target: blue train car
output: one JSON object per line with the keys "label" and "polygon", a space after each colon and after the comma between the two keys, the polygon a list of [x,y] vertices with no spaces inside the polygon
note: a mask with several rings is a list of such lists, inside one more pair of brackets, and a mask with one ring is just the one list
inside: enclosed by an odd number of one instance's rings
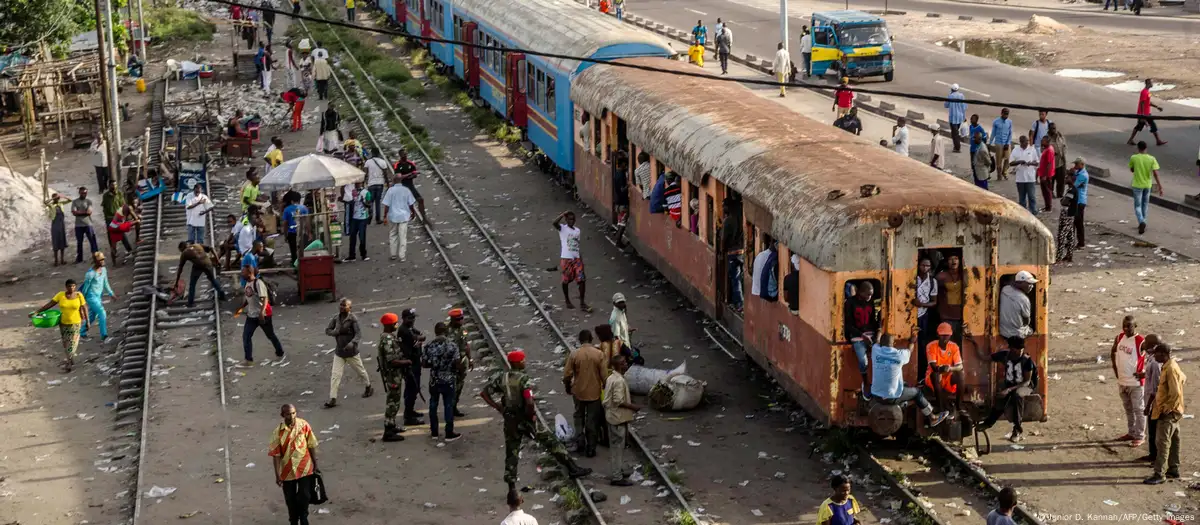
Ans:
{"label": "blue train car", "polygon": [[400,6],[404,0],[379,0],[378,4],[381,11],[383,11],[393,23],[399,24],[402,22],[398,16],[400,10]]}
{"label": "blue train car", "polygon": [[[447,32],[457,40],[504,48],[527,49],[588,58],[609,59],[632,57],[669,57],[676,54],[663,39],[573,2],[558,0],[454,0],[452,6],[443,3],[443,9],[452,11]],[[516,125],[527,130],[527,137],[562,170],[574,171],[574,108],[569,96],[572,77],[594,64],[586,62],[530,56],[520,53],[470,48],[434,54],[445,64],[452,67],[453,73],[477,91],[478,95],[497,112]],[[425,0],[437,3],[445,0]]]}

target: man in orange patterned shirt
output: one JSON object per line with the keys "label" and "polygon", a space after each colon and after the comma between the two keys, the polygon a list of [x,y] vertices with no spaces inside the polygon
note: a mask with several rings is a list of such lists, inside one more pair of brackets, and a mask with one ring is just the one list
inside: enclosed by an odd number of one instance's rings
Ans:
{"label": "man in orange patterned shirt", "polygon": [[277,485],[283,487],[290,525],[308,525],[308,506],[314,487],[317,459],[316,450],[318,442],[308,422],[297,417],[295,406],[286,403],[281,409],[282,423],[274,430],[269,447],[269,454],[273,459]]}

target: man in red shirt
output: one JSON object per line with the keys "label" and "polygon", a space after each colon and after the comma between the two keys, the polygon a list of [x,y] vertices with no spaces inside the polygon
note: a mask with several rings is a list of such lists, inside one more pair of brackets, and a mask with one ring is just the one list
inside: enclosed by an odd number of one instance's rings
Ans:
{"label": "man in red shirt", "polygon": [[842,77],[840,85],[835,90],[835,103],[833,108],[836,112],[836,118],[840,118],[848,114],[855,98],[854,92],[848,86],[849,77]]}
{"label": "man in red shirt", "polygon": [[1151,95],[1150,91],[1153,85],[1152,79],[1148,78],[1145,81],[1145,87],[1140,93],[1136,113],[1140,116],[1127,142],[1128,145],[1135,145],[1135,139],[1137,135],[1142,129],[1148,125],[1150,131],[1157,141],[1157,145],[1161,146],[1167,144],[1167,141],[1162,140],[1159,136],[1158,129],[1154,120],[1151,116],[1151,107],[1161,112],[1164,109],[1151,101]]}
{"label": "man in red shirt", "polygon": [[1041,138],[1041,154],[1037,169],[1037,175],[1043,198],[1045,204],[1044,211],[1049,212],[1052,210],[1053,188],[1055,168],[1055,150],[1048,134]]}

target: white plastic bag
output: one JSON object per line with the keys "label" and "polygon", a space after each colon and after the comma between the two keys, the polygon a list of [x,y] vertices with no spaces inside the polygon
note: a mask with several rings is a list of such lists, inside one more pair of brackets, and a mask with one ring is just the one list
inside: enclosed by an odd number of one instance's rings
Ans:
{"label": "white plastic bag", "polygon": [[558,439],[563,442],[568,442],[572,440],[574,436],[574,431],[567,419],[560,413],[555,415],[555,432]]}
{"label": "white plastic bag", "polygon": [[653,387],[649,396],[649,401],[652,408],[663,411],[680,411],[693,409],[702,401],[706,383],[683,374],[673,376],[657,384]]}
{"label": "white plastic bag", "polygon": [[656,384],[677,375],[683,375],[687,374],[686,361],[674,369],[670,370],[654,369],[636,365],[630,367],[624,375],[629,387],[631,394],[640,395],[647,395]]}

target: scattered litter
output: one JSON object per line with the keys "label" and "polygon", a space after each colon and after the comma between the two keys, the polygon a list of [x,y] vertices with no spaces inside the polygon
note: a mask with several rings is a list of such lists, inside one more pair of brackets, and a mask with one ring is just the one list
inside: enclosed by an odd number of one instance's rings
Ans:
{"label": "scattered litter", "polygon": [[197,510],[188,513],[182,514],[177,517],[180,519],[187,519],[191,517],[195,516],[201,512]]}
{"label": "scattered litter", "polygon": [[693,447],[697,447],[701,445],[701,443],[688,440],[690,441],[686,442],[688,443],[688,445]]}
{"label": "scattered litter", "polygon": [[765,452],[761,451],[759,452],[758,453],[758,458],[761,459],[768,459],[769,455]]}
{"label": "scattered litter", "polygon": [[762,511],[758,509],[752,509],[751,512],[754,516],[758,517],[762,517],[764,515]]}
{"label": "scattered litter", "polygon": [[317,514],[330,514],[330,510],[326,508],[320,508],[317,510]]}
{"label": "scattered litter", "polygon": [[246,466],[246,468],[253,468],[255,467],[255,463],[248,463]]}
{"label": "scattered litter", "polygon": [[1110,506],[1115,506],[1119,505],[1119,502],[1112,500],[1104,500],[1103,503]]}
{"label": "scattered litter", "polygon": [[629,514],[636,514],[641,512],[641,509],[631,509],[626,511],[628,515]]}
{"label": "scattered litter", "polygon": [[632,498],[627,495],[622,495],[620,499],[620,505],[627,505],[630,501],[631,503],[631,499]]}
{"label": "scattered litter", "polygon": [[161,487],[154,485],[150,490],[145,493],[146,496],[152,498],[160,498],[168,496],[177,491],[177,487]]}
{"label": "scattered litter", "polygon": [[1010,448],[1014,450],[1021,450],[1025,449],[1025,446],[1017,444],[1014,444],[1010,445]]}
{"label": "scattered litter", "polygon": [[45,383],[50,386],[54,386],[61,385],[63,381],[61,380],[56,379],[54,380],[49,380]]}
{"label": "scattered litter", "polygon": [[1105,376],[1103,375],[1098,375],[1098,381],[1102,383],[1104,383],[1106,380]]}
{"label": "scattered litter", "polygon": [[533,504],[531,510],[535,511],[540,510],[544,508],[544,506],[540,504]]}
{"label": "scattered litter", "polygon": [[423,504],[424,508],[429,509],[435,508],[438,506],[435,504],[430,502],[426,502]]}
{"label": "scattered litter", "polygon": [[779,471],[778,471],[774,474],[774,478],[777,479],[782,480],[786,478],[786,473]]}
{"label": "scattered litter", "polygon": [[744,480],[738,483],[738,485],[742,487],[746,487],[750,482],[749,480]]}
{"label": "scattered litter", "polygon": [[1089,401],[1093,400],[1094,399],[1090,396],[1085,396],[1085,399]]}

